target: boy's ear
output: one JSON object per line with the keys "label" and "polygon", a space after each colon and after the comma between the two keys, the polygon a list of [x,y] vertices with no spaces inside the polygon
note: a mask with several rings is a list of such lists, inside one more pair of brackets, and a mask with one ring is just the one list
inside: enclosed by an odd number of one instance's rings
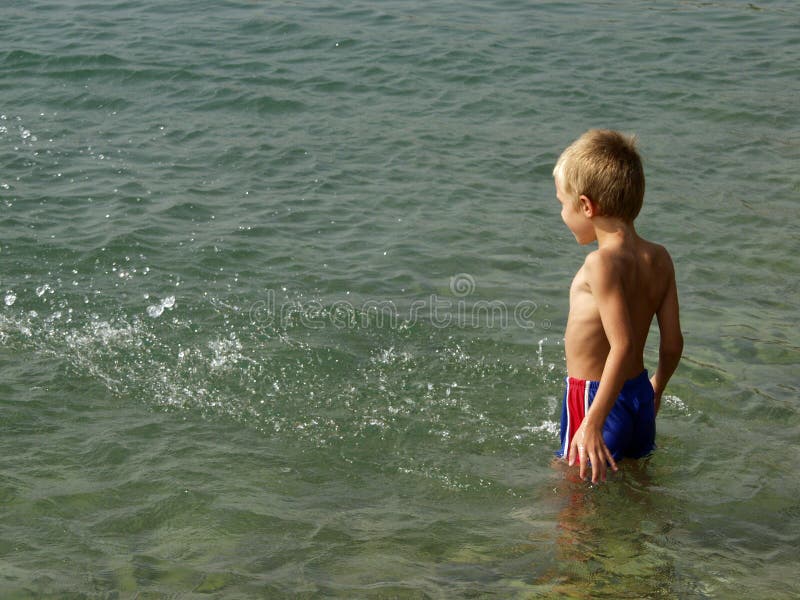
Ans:
{"label": "boy's ear", "polygon": [[579,200],[581,208],[581,212],[588,218],[600,215],[599,208],[597,205],[592,199],[585,195],[580,195]]}

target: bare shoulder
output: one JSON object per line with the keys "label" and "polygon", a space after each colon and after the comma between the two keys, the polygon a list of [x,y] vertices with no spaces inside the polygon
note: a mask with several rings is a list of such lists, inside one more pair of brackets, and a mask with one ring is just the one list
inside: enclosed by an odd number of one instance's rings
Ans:
{"label": "bare shoulder", "polygon": [[649,265],[654,273],[656,273],[663,279],[670,279],[674,278],[674,267],[672,259],[669,253],[665,247],[659,244],[642,239],[642,251],[643,257]]}
{"label": "bare shoulder", "polygon": [[613,250],[615,249],[598,248],[587,255],[582,268],[584,272],[584,276],[588,283],[603,287],[620,283],[629,269],[629,258],[623,253]]}
{"label": "bare shoulder", "polygon": [[584,267],[590,271],[608,276],[612,276],[621,273],[628,265],[626,264],[631,258],[629,254],[613,248],[597,248],[586,256]]}
{"label": "bare shoulder", "polygon": [[668,298],[674,297],[676,293],[675,273],[673,261],[669,253],[665,247],[659,244],[647,241],[642,239],[639,252],[641,269],[638,281],[639,286],[647,290],[646,294],[649,300],[649,305],[654,313],[663,307]]}

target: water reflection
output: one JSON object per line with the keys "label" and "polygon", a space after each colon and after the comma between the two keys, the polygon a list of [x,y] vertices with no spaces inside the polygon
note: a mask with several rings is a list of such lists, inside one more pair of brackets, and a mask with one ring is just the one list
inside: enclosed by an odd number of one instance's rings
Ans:
{"label": "water reflection", "polygon": [[577,468],[568,468],[563,460],[554,460],[554,487],[551,497],[557,506],[557,527],[554,562],[550,570],[542,576],[540,583],[549,582],[554,593],[577,598],[611,597],[616,598],[675,598],[676,567],[665,542],[672,524],[656,494],[652,468],[648,459],[620,463],[620,472],[610,475],[606,484],[594,485],[579,479]]}

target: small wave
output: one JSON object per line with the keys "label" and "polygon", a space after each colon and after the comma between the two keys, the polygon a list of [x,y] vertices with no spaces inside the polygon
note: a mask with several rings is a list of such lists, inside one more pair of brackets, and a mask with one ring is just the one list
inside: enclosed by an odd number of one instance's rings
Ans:
{"label": "small wave", "polygon": [[214,91],[212,98],[202,101],[196,106],[197,110],[206,111],[217,111],[222,109],[251,112],[261,115],[282,114],[292,112],[300,112],[306,110],[307,106],[301,101],[288,98],[277,98],[273,96],[266,96],[252,97],[229,88],[222,88]]}
{"label": "small wave", "polygon": [[275,98],[271,96],[261,96],[248,102],[247,105],[252,106],[256,112],[262,115],[291,112],[299,112],[307,109],[306,104],[297,100]]}
{"label": "small wave", "polygon": [[103,67],[118,67],[128,63],[125,60],[108,53],[90,54],[51,54],[37,53],[24,50],[12,50],[5,53],[3,57],[4,66],[6,69],[18,67],[30,68],[36,66],[53,68],[59,70],[76,68]]}

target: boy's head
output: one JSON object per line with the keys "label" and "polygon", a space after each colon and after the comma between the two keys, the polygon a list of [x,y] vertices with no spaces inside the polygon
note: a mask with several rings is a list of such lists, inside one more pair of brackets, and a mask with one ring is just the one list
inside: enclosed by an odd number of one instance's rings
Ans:
{"label": "boy's head", "polygon": [[601,215],[617,217],[629,222],[633,221],[640,211],[643,201],[645,181],[641,160],[636,148],[635,136],[627,136],[612,130],[593,129],[588,131],[563,151],[554,168],[553,175],[561,189],[578,205],[582,194],[592,200],[598,207]]}

